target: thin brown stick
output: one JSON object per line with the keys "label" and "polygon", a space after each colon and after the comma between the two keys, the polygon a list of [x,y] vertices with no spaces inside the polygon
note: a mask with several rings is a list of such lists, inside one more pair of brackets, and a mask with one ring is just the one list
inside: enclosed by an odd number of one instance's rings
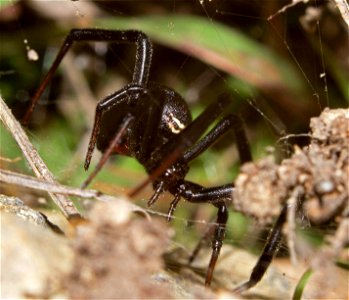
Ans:
{"label": "thin brown stick", "polygon": [[37,190],[46,191],[57,194],[63,194],[71,196],[76,196],[84,198],[94,198],[98,197],[98,192],[93,190],[82,190],[78,188],[71,187],[65,186],[55,183],[50,182],[27,175],[7,170],[0,169],[0,182]]}
{"label": "thin brown stick", "polygon": [[[15,118],[10,110],[0,95],[0,119],[16,141],[23,153],[32,169],[38,178],[40,178],[50,183],[57,183],[53,175],[49,170],[43,161],[34,147],[29,140],[25,132],[19,123]],[[80,214],[73,203],[66,196],[49,192],[50,196],[54,202],[59,208],[67,219],[69,220],[77,218],[82,218]]]}
{"label": "thin brown stick", "polygon": [[56,183],[49,182],[30,176],[19,173],[6,170],[0,169],[0,182],[14,185],[36,190],[47,191],[51,193],[68,195],[71,196],[75,196],[86,199],[94,199],[105,202],[111,201],[115,201],[122,202],[129,206],[132,211],[142,212],[148,218],[150,218],[148,214],[145,210],[140,207],[125,200],[120,197],[115,197],[108,195],[102,194],[100,191],[83,189],[67,186]]}

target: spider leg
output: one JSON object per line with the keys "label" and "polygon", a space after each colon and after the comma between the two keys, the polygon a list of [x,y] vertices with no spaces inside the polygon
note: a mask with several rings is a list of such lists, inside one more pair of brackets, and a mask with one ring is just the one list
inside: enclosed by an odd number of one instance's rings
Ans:
{"label": "spider leg", "polygon": [[251,273],[250,278],[248,281],[242,284],[233,290],[235,292],[239,294],[256,285],[261,279],[264,275],[270,264],[275,254],[278,250],[280,245],[282,234],[282,229],[287,217],[287,205],[285,205],[282,210],[276,222],[273,227],[263,251]]}
{"label": "spider leg", "polygon": [[94,170],[84,182],[81,188],[83,189],[87,187],[93,179],[97,175],[104,165],[110,156],[113,150],[120,142],[130,124],[134,119],[134,117],[129,114],[124,118],[124,119],[120,127],[111,141],[108,147],[101,158]]}
{"label": "spider leg", "polygon": [[100,129],[101,121],[103,113],[109,110],[113,107],[119,105],[124,102],[129,100],[132,95],[136,95],[146,91],[143,87],[130,84],[124,88],[108,96],[97,104],[95,118],[91,136],[85,160],[84,167],[86,171],[89,168],[91,157],[96,144]]}
{"label": "spider leg", "polygon": [[61,61],[74,42],[89,41],[100,41],[122,43],[136,44],[137,47],[136,52],[136,59],[132,82],[133,84],[142,85],[146,85],[148,81],[150,67],[152,55],[152,44],[146,35],[140,31],[132,30],[125,30],[127,31],[117,30],[91,29],[73,29],[67,36],[47,74],[46,74],[37,91],[32,99],[29,107],[23,119],[23,123],[28,123],[30,118],[39,99],[48,84],[51,80]]}
{"label": "spider leg", "polygon": [[219,139],[219,138],[230,130],[234,131],[235,138],[237,145],[238,150],[241,164],[252,160],[252,156],[250,148],[246,134],[244,129],[242,119],[238,116],[233,114],[229,114],[220,121],[209,133],[196,144],[185,153],[183,157],[185,161],[189,162],[198,156],[202,153]]}
{"label": "spider leg", "polygon": [[[168,211],[167,221],[170,221],[175,210],[177,205],[182,197],[191,202],[200,203],[204,202],[205,203],[210,203],[216,206],[216,204],[221,202],[221,200],[215,201],[217,200],[211,200],[218,196],[225,200],[230,199],[233,191],[233,186],[229,184],[216,187],[208,188],[204,188],[199,185],[193,183],[188,181],[184,181],[180,186],[177,192],[173,190],[175,197],[171,203],[170,202],[170,207]],[[197,252],[202,247],[198,247]],[[193,260],[196,255],[191,259]],[[208,233],[206,238],[209,236]]]}
{"label": "spider leg", "polygon": [[[212,252],[211,257],[207,271],[206,275],[205,284],[207,286],[209,286],[211,282],[213,273],[223,242],[225,234],[225,229],[228,218],[228,212],[227,207],[225,201],[227,199],[231,199],[232,195],[233,189],[232,185],[225,185],[216,187],[206,188],[191,182],[187,181],[183,181],[179,188],[179,194],[188,201],[196,203],[211,203],[218,208],[216,224],[212,241]],[[211,200],[213,199],[219,199],[217,200]]]}

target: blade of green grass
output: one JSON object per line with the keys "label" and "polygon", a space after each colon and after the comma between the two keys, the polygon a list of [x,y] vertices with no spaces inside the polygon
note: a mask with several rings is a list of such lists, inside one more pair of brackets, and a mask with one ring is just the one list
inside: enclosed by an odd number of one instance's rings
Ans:
{"label": "blade of green grass", "polygon": [[[178,50],[203,61],[209,64],[257,87],[263,89],[274,88],[288,90],[299,95],[304,93],[304,86],[300,74],[288,63],[271,51],[265,47],[237,30],[204,18],[194,16],[178,15],[169,16],[151,16],[132,18],[117,17],[96,19],[92,22],[96,27],[111,29],[136,29],[141,30],[150,36],[152,40],[156,42]],[[173,23],[173,27],[168,25]]]}
{"label": "blade of green grass", "polygon": [[297,285],[294,292],[292,299],[294,300],[298,300],[302,299],[302,295],[305,287],[311,276],[313,272],[312,269],[308,269],[302,276]]}

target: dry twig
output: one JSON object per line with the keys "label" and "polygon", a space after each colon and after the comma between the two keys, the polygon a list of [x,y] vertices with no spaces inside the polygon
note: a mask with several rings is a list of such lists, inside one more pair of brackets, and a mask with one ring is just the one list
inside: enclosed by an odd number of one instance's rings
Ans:
{"label": "dry twig", "polygon": [[127,206],[130,210],[140,212],[144,214],[148,218],[150,218],[147,212],[140,207],[125,200],[120,197],[115,197],[108,195],[103,194],[98,191],[94,190],[89,190],[66,186],[56,183],[50,182],[30,176],[14,172],[7,170],[0,170],[0,182],[14,185],[32,189],[36,190],[47,191],[51,193],[64,195],[75,196],[86,199],[94,199],[105,202],[112,201],[117,201]]}
{"label": "dry twig", "polygon": [[[0,118],[3,123],[8,130],[12,135],[21,149],[29,164],[37,177],[42,179],[50,183],[56,183],[55,179],[53,175],[49,170],[43,161],[34,147],[29,140],[25,132],[19,123],[15,118],[10,110],[0,95]],[[75,206],[66,196],[49,192],[50,196],[55,203],[60,209],[64,215],[68,220],[77,219],[82,218]]]}

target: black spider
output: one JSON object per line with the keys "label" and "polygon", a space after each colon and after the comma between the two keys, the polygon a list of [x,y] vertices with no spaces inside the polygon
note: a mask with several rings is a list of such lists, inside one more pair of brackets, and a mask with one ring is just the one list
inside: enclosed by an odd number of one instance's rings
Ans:
{"label": "black spider", "polygon": [[[67,36],[53,64],[38,89],[24,118],[25,123],[29,120],[38,100],[55,72],[64,56],[75,41],[102,41],[119,43],[136,44],[136,59],[132,82],[99,102],[97,106],[93,129],[85,161],[85,170],[89,167],[91,156],[96,144],[98,149],[106,154],[104,160],[111,154],[115,153],[132,156],[142,164],[149,175],[155,192],[148,202],[149,207],[155,202],[161,193],[168,191],[175,196],[168,213],[169,221],[181,197],[191,202],[198,203],[210,203],[218,208],[217,219],[212,244],[212,253],[206,276],[205,285],[210,285],[215,265],[218,258],[225,234],[225,228],[228,217],[227,203],[233,200],[233,184],[229,184],[207,188],[186,180],[185,177],[189,169],[188,163],[203,152],[224,134],[231,130],[234,132],[241,162],[251,161],[251,155],[247,139],[240,118],[232,114],[223,115],[230,104],[229,95],[223,95],[215,102],[206,108],[202,114],[192,121],[190,112],[185,101],[177,92],[170,88],[148,80],[153,50],[150,40],[143,32],[132,30],[121,31],[115,30],[89,29],[74,29]],[[279,243],[281,234],[281,227],[286,217],[283,210],[274,228],[263,253],[253,272],[249,281],[236,290],[240,292],[256,284],[264,274]],[[201,137],[212,123],[220,120],[205,136]]]}

